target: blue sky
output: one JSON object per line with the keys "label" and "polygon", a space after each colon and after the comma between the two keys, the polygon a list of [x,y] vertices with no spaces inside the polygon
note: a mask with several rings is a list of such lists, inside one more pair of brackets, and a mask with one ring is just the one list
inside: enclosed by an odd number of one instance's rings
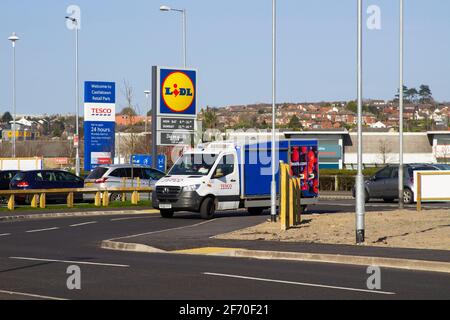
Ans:
{"label": "blue sky", "polygon": [[[82,7],[82,15],[80,75],[82,81],[93,80],[117,81],[119,88],[125,78],[135,89],[135,99],[143,113],[146,103],[143,91],[150,87],[151,65],[178,66],[182,65],[181,28],[180,14],[159,12],[159,5],[164,4],[188,9],[188,64],[200,71],[200,105],[220,106],[271,101],[271,0],[167,0],[89,0],[70,1],[60,0],[1,0],[0,5],[0,54],[0,114],[11,107],[11,46],[7,39],[13,30],[22,38],[17,47],[18,113],[62,113],[73,112],[74,106],[74,32],[66,29],[64,19],[66,7],[72,3]],[[278,0],[278,102],[343,100],[354,99],[356,94],[356,0]],[[405,81],[408,86],[430,85],[437,99],[450,101],[450,21],[447,16],[450,11],[450,2],[446,0],[405,0]],[[364,82],[364,97],[388,99],[394,95],[398,84],[398,0],[365,0],[365,8],[374,4],[380,6],[382,11],[382,31],[365,31]],[[118,108],[123,107],[123,96],[118,89]]]}

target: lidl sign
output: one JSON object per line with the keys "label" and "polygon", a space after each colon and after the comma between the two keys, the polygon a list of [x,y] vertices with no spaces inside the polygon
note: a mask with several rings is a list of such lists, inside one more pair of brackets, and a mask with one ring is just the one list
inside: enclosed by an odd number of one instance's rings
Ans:
{"label": "lidl sign", "polygon": [[183,116],[191,116],[195,117],[197,114],[197,70],[173,69],[160,68],[158,73],[159,91],[159,109],[158,115]]}

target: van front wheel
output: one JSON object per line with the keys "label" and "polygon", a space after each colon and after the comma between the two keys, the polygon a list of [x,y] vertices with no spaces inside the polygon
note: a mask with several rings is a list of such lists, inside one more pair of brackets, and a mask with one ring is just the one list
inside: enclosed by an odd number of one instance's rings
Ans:
{"label": "van front wheel", "polygon": [[215,213],[215,210],[216,208],[214,199],[210,198],[206,198],[203,202],[200,209],[200,214],[203,220],[204,219],[209,220],[213,218]]}

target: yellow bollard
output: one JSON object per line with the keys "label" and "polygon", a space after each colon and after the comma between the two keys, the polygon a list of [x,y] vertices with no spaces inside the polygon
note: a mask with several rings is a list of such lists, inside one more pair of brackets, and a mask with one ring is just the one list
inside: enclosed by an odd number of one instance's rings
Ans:
{"label": "yellow bollard", "polygon": [[139,201],[138,193],[139,192],[135,191],[132,194],[132,203],[133,205],[137,205]]}
{"label": "yellow bollard", "polygon": [[99,192],[97,192],[95,196],[95,205],[96,207],[100,207],[101,205],[101,193]]}
{"label": "yellow bollard", "polygon": [[106,191],[103,193],[102,200],[103,207],[108,207],[109,205],[109,196],[108,191]]}
{"label": "yellow bollard", "polygon": [[32,196],[31,207],[33,208],[37,208],[38,206],[39,199],[39,195],[34,195]]}
{"label": "yellow bollard", "polygon": [[280,214],[281,230],[285,232],[288,228],[289,201],[288,196],[289,196],[288,171],[287,167],[286,166],[283,162],[280,166],[280,174],[281,188],[280,193],[281,191],[280,210]]}
{"label": "yellow bollard", "polygon": [[[127,195],[124,191],[122,194],[122,202],[126,202],[127,196]],[[126,188],[126,180],[124,177],[122,180],[123,188]]]}
{"label": "yellow bollard", "polygon": [[302,196],[301,181],[301,180],[299,177],[297,180],[297,207],[298,209],[296,217],[296,223],[297,225],[301,225],[302,213],[303,215],[302,208],[301,200]]}
{"label": "yellow bollard", "polygon": [[288,228],[290,228],[294,226],[295,224],[295,219],[294,221],[296,207],[295,204],[295,190],[293,178],[289,177],[288,176],[289,190],[289,221]]}
{"label": "yellow bollard", "polygon": [[74,193],[69,193],[67,197],[67,207],[69,208],[73,208],[74,206]]}
{"label": "yellow bollard", "polygon": [[44,193],[43,192],[40,196],[40,198],[39,205],[41,209],[45,209],[46,207],[46,194]]}
{"label": "yellow bollard", "polygon": [[13,211],[15,210],[15,197],[14,195],[10,195],[8,202],[8,210]]}

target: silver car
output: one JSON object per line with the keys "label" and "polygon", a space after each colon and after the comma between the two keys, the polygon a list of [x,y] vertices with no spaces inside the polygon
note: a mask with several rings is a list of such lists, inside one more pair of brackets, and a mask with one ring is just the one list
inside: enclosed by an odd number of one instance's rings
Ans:
{"label": "silver car", "polygon": [[[382,199],[386,202],[393,202],[399,198],[399,188],[398,184],[399,180],[399,165],[389,165],[376,173],[375,175],[365,182],[365,199],[367,203],[372,199]],[[436,165],[418,164],[409,164],[404,166],[404,189],[403,200],[405,204],[410,204],[414,203],[414,171],[428,171],[441,170]],[[353,197],[356,193],[355,188],[353,188]]]}
{"label": "silver car", "polygon": [[[100,190],[106,190],[115,188],[132,187],[155,187],[156,182],[165,176],[167,174],[147,166],[133,165],[110,165],[100,166],[94,169],[85,180],[85,188],[94,188]],[[109,193],[110,201],[122,201],[122,193]],[[86,194],[83,199],[89,200],[93,200],[96,196],[93,194],[88,195]],[[147,197],[143,197],[143,199],[151,199],[151,194]]]}

